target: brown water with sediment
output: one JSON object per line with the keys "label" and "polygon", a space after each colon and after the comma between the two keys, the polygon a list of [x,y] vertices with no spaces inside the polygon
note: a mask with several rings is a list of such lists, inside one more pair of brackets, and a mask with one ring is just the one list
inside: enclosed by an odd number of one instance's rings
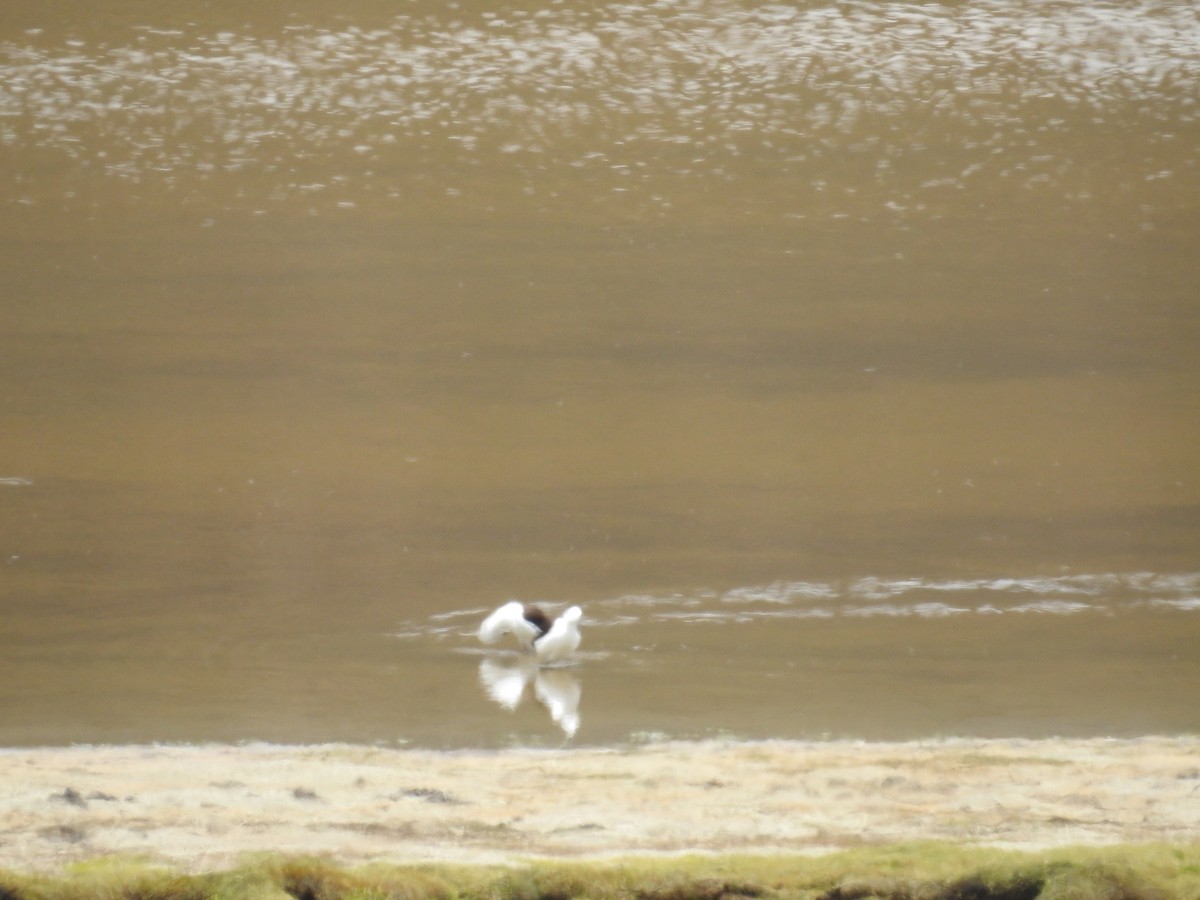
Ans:
{"label": "brown water with sediment", "polygon": [[[1189,2],[758,5],[709,1],[299,5],[264,11],[237,4],[124,3],[105,12],[62,0],[5,5],[0,38],[0,743],[248,740],[405,742],[438,747],[700,736],[1100,735],[1200,730],[1200,21]],[[540,675],[474,641],[481,615],[510,597],[585,608],[580,664]]]}

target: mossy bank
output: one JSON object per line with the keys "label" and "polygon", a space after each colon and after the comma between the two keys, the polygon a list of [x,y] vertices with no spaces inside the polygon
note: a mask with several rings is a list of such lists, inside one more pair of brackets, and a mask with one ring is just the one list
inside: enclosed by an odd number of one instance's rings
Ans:
{"label": "mossy bank", "polygon": [[1193,900],[1200,897],[1200,844],[1176,846],[1162,844],[1100,848],[1065,848],[1033,854],[931,843],[837,852],[820,856],[794,854],[627,857],[588,861],[532,861],[503,866],[456,864],[377,865],[347,868],[323,859],[258,856],[225,871],[189,874],[127,858],[104,858],[76,864],[54,875],[0,872],[0,897],[4,900],[279,900],[398,900],[402,898],[658,898],[674,900],[689,898],[781,897],[832,900],[1126,900]]}

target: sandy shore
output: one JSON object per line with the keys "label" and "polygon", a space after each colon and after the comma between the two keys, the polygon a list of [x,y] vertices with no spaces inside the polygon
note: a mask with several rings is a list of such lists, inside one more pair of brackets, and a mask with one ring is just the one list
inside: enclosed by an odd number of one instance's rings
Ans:
{"label": "sandy shore", "polygon": [[191,871],[223,867],[254,851],[326,854],[342,862],[444,860],[495,862],[520,857],[602,855],[636,852],[783,850],[814,852],[856,845],[930,839],[1030,848],[1082,843],[1200,840],[1200,737],[1105,740],[758,743],[666,743],[635,748],[443,753],[350,746],[145,746],[0,750],[0,868],[50,871],[69,861],[110,853],[145,855]]}

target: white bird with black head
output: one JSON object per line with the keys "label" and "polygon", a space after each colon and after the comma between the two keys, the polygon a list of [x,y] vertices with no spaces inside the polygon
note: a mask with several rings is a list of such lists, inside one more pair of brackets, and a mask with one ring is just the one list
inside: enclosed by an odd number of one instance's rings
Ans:
{"label": "white bird with black head", "polygon": [[534,653],[540,666],[560,662],[575,652],[581,641],[579,622],[583,613],[578,606],[572,606],[556,617],[551,617],[539,607],[511,600],[496,610],[483,621],[478,632],[480,640],[488,644],[496,643],[505,633],[513,635],[524,651]]}

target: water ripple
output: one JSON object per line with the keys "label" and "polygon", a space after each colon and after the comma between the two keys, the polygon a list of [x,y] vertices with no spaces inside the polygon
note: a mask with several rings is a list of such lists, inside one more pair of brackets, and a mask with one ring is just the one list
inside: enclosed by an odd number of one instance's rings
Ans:
{"label": "water ripple", "polygon": [[[252,170],[275,173],[279,197],[329,192],[350,203],[337,179],[309,179],[309,161],[342,160],[347,175],[393,185],[405,183],[413,154],[431,164],[469,169],[505,157],[538,189],[535,173],[552,166],[590,175],[614,192],[654,177],[732,179],[731,162],[749,155],[780,177],[812,178],[811,166],[858,161],[856,175],[902,186],[906,158],[952,131],[945,170],[912,186],[930,190],[962,187],[986,171],[1028,186],[1055,179],[1064,162],[1042,144],[1046,134],[1078,126],[1119,128],[1126,118],[1163,123],[1162,141],[1200,118],[1200,22],[1191,3],[1151,0],[1123,4],[987,0],[949,6],[901,3],[745,7],[701,0],[660,0],[643,5],[623,3],[456,16],[398,17],[386,28],[296,26],[271,34],[138,29],[124,46],[76,40],[52,44],[40,34],[0,44],[0,148],[52,152],[79,168],[125,180],[183,182]],[[903,210],[914,197],[897,190],[888,209]],[[1178,173],[1160,166],[1145,177],[1171,179]]]}
{"label": "water ripple", "polygon": [[[1139,609],[1189,613],[1200,613],[1200,573],[1159,574],[1142,572],[1125,574],[1105,573],[1046,577],[933,580],[918,578],[893,579],[874,577],[837,582],[787,582],[735,588],[722,592],[707,591],[659,596],[640,594],[616,597],[585,603],[585,628],[623,628],[654,622],[691,626],[744,624],[773,620],[904,618],[938,620],[967,616],[1108,614]],[[426,622],[406,622],[401,633],[406,638],[473,635],[480,608],[431,616]],[[547,603],[552,610],[563,604]]]}

